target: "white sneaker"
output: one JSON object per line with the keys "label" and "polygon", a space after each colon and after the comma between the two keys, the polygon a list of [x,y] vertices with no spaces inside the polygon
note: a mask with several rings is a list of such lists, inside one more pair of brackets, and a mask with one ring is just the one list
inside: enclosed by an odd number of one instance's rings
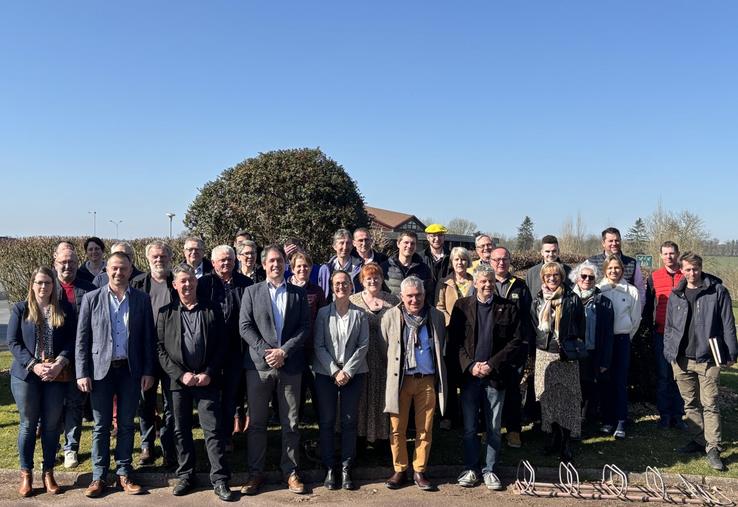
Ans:
{"label": "white sneaker", "polygon": [[79,464],[78,459],[77,452],[73,450],[68,450],[64,452],[64,462],[63,466],[68,469],[77,467]]}
{"label": "white sneaker", "polygon": [[503,485],[497,475],[493,472],[487,472],[483,474],[485,486],[490,490],[499,491],[503,489]]}
{"label": "white sneaker", "polygon": [[461,487],[472,487],[476,486],[479,482],[479,478],[474,470],[466,470],[458,477],[457,482]]}

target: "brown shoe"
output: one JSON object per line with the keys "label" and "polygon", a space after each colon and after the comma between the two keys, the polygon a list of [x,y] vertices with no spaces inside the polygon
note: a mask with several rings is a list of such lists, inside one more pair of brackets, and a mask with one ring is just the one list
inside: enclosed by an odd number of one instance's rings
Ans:
{"label": "brown shoe", "polygon": [[19,495],[23,497],[28,497],[32,495],[33,490],[32,486],[33,476],[32,470],[22,469],[20,473],[21,482],[18,491]]}
{"label": "brown shoe", "polygon": [[122,476],[118,476],[118,483],[120,487],[126,494],[133,495],[137,495],[143,493],[144,491],[142,487],[131,480],[129,476],[125,475],[120,475]]}
{"label": "brown shoe", "polygon": [[394,490],[399,489],[404,486],[407,482],[407,477],[405,471],[401,471],[399,472],[395,472],[390,478],[386,480],[385,485],[388,489],[392,489]]}
{"label": "brown shoe", "polygon": [[155,460],[154,453],[147,447],[142,448],[139,456],[138,464],[142,466],[150,465],[154,463]]}
{"label": "brown shoe", "polygon": [[242,433],[244,430],[244,420],[243,416],[235,416],[234,418],[234,422],[232,434]]}
{"label": "brown shoe", "polygon": [[104,492],[106,488],[106,482],[103,480],[93,480],[84,492],[85,496],[89,498],[96,498],[101,496]]}
{"label": "brown shoe", "polygon": [[61,490],[60,486],[56,483],[53,472],[53,470],[47,470],[43,472],[43,483],[47,493],[54,495],[59,494]]}
{"label": "brown shoe", "polygon": [[435,489],[434,485],[425,477],[424,473],[420,472],[415,472],[413,476],[414,483],[423,491],[431,491]]}
{"label": "brown shoe", "polygon": [[296,472],[292,472],[287,479],[287,483],[289,491],[296,494],[305,494],[305,487],[299,476]]}
{"label": "brown shoe", "polygon": [[241,488],[241,494],[251,496],[257,494],[264,482],[264,476],[260,474],[252,474],[249,479],[247,483]]}

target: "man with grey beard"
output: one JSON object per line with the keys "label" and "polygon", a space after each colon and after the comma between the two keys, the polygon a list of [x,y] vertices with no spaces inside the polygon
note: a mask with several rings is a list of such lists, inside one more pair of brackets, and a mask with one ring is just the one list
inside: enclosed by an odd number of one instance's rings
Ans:
{"label": "man with grey beard", "polygon": [[[60,243],[56,248],[53,255],[55,270],[60,283],[57,287],[57,296],[59,301],[68,301],[78,314],[84,294],[96,289],[93,284],[77,276],[79,265],[79,259],[74,246],[70,243],[65,241]],[[83,413],[87,396],[77,388],[76,382],[70,382],[64,401],[64,433],[65,439],[64,450],[64,468],[74,468],[78,466],[78,457],[79,443],[81,436]]]}
{"label": "man with grey beard", "polygon": [[[143,273],[132,279],[131,286],[145,292],[150,296],[154,318],[158,315],[159,309],[177,299],[177,295],[172,283],[173,279],[171,271],[172,250],[167,244],[160,240],[156,240],[146,245],[146,256],[150,269],[150,273]],[[142,392],[139,408],[139,416],[141,439],[141,452],[138,460],[139,465],[148,465],[154,463],[156,456],[155,449],[157,394],[157,388],[155,383],[154,388]],[[174,421],[172,412],[171,395],[168,376],[164,374],[157,362],[156,382],[161,380],[163,397],[163,408],[159,432],[165,467],[170,467],[177,464],[174,436]]]}

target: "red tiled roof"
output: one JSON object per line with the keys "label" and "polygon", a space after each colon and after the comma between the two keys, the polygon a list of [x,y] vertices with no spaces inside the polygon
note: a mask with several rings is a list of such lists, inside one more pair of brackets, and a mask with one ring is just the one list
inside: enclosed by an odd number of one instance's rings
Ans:
{"label": "red tiled roof", "polygon": [[410,220],[414,220],[422,224],[422,222],[413,215],[384,209],[366,206],[366,210],[376,224],[389,229],[395,229]]}

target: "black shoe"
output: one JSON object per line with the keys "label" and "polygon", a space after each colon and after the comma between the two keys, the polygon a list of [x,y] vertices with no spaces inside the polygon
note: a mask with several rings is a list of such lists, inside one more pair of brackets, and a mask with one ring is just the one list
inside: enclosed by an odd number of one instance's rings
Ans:
{"label": "black shoe", "polygon": [[214,492],[216,496],[218,496],[220,500],[227,501],[232,501],[234,498],[233,492],[231,490],[227,482],[222,481],[215,484],[214,488]]}
{"label": "black shoe", "polygon": [[336,490],[340,488],[338,481],[337,475],[335,471],[332,467],[328,469],[324,481],[324,486],[329,490]]}
{"label": "black shoe", "polygon": [[172,494],[175,496],[183,496],[191,492],[194,487],[194,485],[191,480],[186,478],[183,478],[178,480],[172,490]]}
{"label": "black shoe", "polygon": [[343,489],[348,490],[353,490],[357,489],[352,479],[351,474],[351,468],[344,466],[342,469],[342,485]]}
{"label": "black shoe", "polygon": [[720,457],[720,453],[716,448],[712,448],[707,452],[706,457],[708,462],[712,468],[718,471],[723,471],[727,470]]}
{"label": "black shoe", "polygon": [[700,453],[704,452],[704,447],[698,443],[693,439],[684,446],[678,449],[679,454],[685,454]]}

